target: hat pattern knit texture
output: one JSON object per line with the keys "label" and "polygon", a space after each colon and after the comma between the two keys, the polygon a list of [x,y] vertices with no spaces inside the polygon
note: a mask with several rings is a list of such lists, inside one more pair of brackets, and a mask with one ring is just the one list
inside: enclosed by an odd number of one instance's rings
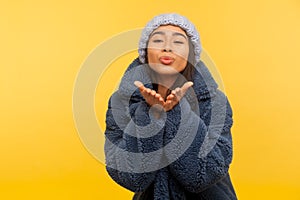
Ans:
{"label": "hat pattern knit texture", "polygon": [[146,24],[145,28],[142,31],[141,37],[139,43],[139,47],[138,51],[139,55],[139,59],[141,63],[145,63],[146,61],[146,50],[149,38],[151,33],[160,26],[163,25],[174,25],[179,27],[184,30],[192,43],[194,47],[195,58],[196,62],[200,59],[200,54],[202,49],[199,34],[194,25],[185,17],[181,15],[174,13],[169,13],[167,14],[163,14],[156,16],[150,21]]}

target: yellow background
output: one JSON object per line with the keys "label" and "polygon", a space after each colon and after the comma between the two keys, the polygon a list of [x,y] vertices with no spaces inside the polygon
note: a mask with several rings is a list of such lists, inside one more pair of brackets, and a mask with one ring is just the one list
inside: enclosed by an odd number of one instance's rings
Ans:
{"label": "yellow background", "polygon": [[[0,59],[0,121],[0,199],[130,199],[132,193],[120,187],[109,178],[102,163],[98,162],[84,147],[80,140],[74,124],[72,110],[72,95],[75,79],[82,63],[96,46],[114,35],[127,30],[141,27],[156,14],[167,12],[177,12],[186,16],[196,25],[201,35],[203,46],[214,61],[222,77],[226,91],[234,111],[234,125],[232,130],[234,142],[234,158],[230,171],[239,199],[300,199],[300,123],[299,119],[300,109],[300,58],[300,3],[296,0],[254,0],[250,1],[230,0],[226,1],[196,0],[184,1],[180,0],[76,1],[60,1],[56,0],[32,1],[1,1],[0,6]],[[115,62],[122,65],[117,75],[120,76],[128,63],[137,54],[131,53],[125,58]],[[103,126],[105,103],[101,103],[97,96],[96,107],[99,111],[99,124]]]}

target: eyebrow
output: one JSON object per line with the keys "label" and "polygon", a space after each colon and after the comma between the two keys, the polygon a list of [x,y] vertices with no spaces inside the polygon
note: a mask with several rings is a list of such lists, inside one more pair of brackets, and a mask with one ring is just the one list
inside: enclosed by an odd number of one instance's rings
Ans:
{"label": "eyebrow", "polygon": [[[163,35],[167,34],[165,32],[161,31],[157,31],[153,33],[149,36],[151,37],[157,34]],[[187,41],[187,37],[183,34],[178,32],[173,32],[173,34],[171,35],[176,36],[181,36],[185,38]]]}

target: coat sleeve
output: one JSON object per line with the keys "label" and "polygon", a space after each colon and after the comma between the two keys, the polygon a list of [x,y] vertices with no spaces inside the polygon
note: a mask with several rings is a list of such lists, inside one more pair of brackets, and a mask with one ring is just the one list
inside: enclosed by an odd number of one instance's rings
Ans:
{"label": "coat sleeve", "polygon": [[[188,191],[195,193],[201,192],[213,184],[216,183],[227,175],[230,164],[232,160],[232,145],[231,132],[230,130],[233,122],[232,117],[232,111],[229,103],[226,97],[221,91],[217,91],[216,95],[208,101],[202,102],[199,107],[202,118],[201,118],[191,111],[188,103],[185,103],[185,107],[181,108],[183,118],[182,123],[186,126],[185,130],[198,124],[198,128],[193,131],[196,131],[194,136],[190,131],[189,134],[186,138],[193,136],[193,140],[191,144],[181,156],[169,165],[169,168],[172,174],[181,184]],[[168,159],[172,159],[174,156],[171,150],[167,155]],[[181,132],[177,132],[177,134],[182,134]],[[175,108],[173,112],[177,112]]]}
{"label": "coat sleeve", "polygon": [[[144,100],[133,103],[123,102],[121,95],[115,92],[110,99],[106,116],[106,127],[105,134],[106,138],[105,143],[106,169],[111,178],[120,185],[134,192],[140,192],[145,190],[153,181],[155,177],[157,165],[159,165],[161,157],[160,153],[154,154],[149,153],[161,148],[162,144],[162,130],[164,123],[162,120],[152,120],[152,116],[149,112],[149,107]],[[158,133],[154,135],[153,130]],[[154,136],[147,137],[152,134]]]}

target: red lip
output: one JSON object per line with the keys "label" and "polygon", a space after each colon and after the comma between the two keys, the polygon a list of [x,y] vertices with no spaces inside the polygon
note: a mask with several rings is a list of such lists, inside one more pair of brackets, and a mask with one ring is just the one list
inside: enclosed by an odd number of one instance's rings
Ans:
{"label": "red lip", "polygon": [[169,56],[163,56],[159,58],[160,62],[165,65],[169,65],[173,63],[174,62],[174,58],[173,58]]}

